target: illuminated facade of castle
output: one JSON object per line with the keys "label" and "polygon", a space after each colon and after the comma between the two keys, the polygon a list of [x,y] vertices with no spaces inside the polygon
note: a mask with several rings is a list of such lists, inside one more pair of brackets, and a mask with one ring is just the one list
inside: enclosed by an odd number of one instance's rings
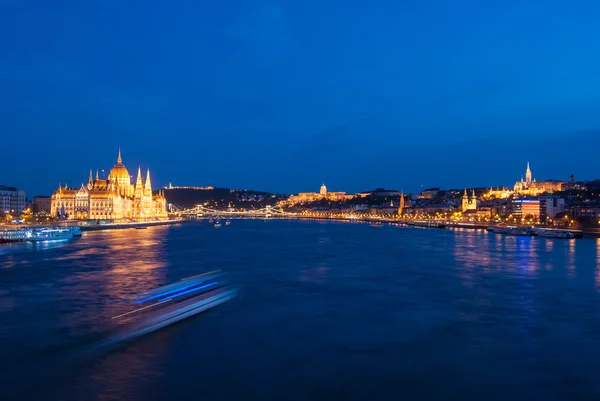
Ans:
{"label": "illuminated facade of castle", "polygon": [[328,192],[324,182],[320,188],[319,193],[308,192],[300,193],[297,195],[292,195],[286,200],[279,203],[282,205],[295,205],[295,204],[312,202],[325,199],[331,201],[342,201],[352,199],[353,195],[346,194],[345,192]]}
{"label": "illuminated facade of castle", "polygon": [[51,215],[66,219],[93,220],[131,219],[138,220],[167,218],[165,197],[162,191],[158,195],[153,195],[152,191],[149,168],[146,174],[146,179],[142,182],[142,169],[138,168],[136,184],[131,184],[131,176],[122,162],[120,149],[117,162],[111,170],[107,179],[99,179],[97,171],[94,181],[91,169],[87,185],[83,184],[77,189],[60,186],[52,195],[51,202]]}
{"label": "illuminated facade of castle", "polygon": [[554,181],[550,180],[539,182],[532,178],[532,172],[528,162],[525,175],[525,181],[522,176],[520,181],[516,182],[514,186],[514,192],[522,195],[533,196],[537,196],[543,193],[552,193],[556,191],[560,191],[562,188],[563,182],[559,181]]}

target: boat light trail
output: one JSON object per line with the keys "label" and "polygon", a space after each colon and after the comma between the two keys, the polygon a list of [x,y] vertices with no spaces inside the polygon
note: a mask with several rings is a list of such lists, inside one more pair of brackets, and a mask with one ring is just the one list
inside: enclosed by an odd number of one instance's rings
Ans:
{"label": "boat light trail", "polygon": [[189,293],[193,292],[218,284],[218,282],[214,282],[203,286],[186,291],[175,295],[176,296],[171,297],[163,298],[158,301],[159,302],[172,299]]}
{"label": "boat light trail", "polygon": [[116,319],[130,314],[144,310],[158,305],[162,303],[162,302],[159,301],[158,303],[146,306],[139,309],[134,310],[114,317],[112,317],[112,319]]}
{"label": "boat light trail", "polygon": [[183,287],[163,293],[158,294],[138,301],[134,302],[134,304],[138,304],[151,300],[162,297],[166,295],[172,294],[192,287],[198,286],[198,285],[203,283],[202,280],[201,282],[192,284],[192,285],[187,286]]}

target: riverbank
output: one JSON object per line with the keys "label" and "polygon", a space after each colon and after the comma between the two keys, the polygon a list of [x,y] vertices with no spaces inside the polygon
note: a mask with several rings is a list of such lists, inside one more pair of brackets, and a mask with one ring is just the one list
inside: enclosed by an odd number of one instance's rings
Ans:
{"label": "riverbank", "polygon": [[[356,217],[352,217],[338,216],[334,217],[324,216],[298,216],[293,218],[311,220],[353,221],[371,223],[397,224],[416,227],[433,228],[456,228],[478,230],[499,226],[499,224],[489,222],[483,223],[458,222],[450,220],[414,220],[371,217],[366,216]],[[585,231],[580,229],[568,228],[561,228],[552,226],[536,225],[535,228],[569,232],[577,238],[588,237],[593,238],[600,237],[600,231]],[[511,225],[508,227],[531,227],[531,225]],[[289,216],[283,218],[290,218]]]}
{"label": "riverbank", "polygon": [[170,225],[179,224],[188,221],[184,219],[178,219],[174,220],[166,220],[150,221],[138,222],[116,223],[94,224],[79,225],[82,231],[89,231],[108,230],[117,229],[140,228],[144,228],[154,226]]}
{"label": "riverbank", "polygon": [[101,224],[87,222],[69,221],[47,224],[38,224],[0,225],[0,230],[21,229],[32,229],[46,227],[73,227],[78,226],[83,231],[92,231],[117,229],[138,228],[142,228],[155,226],[179,224],[190,220],[184,219],[171,219],[169,220],[158,220],[150,221],[130,222],[108,223],[99,223]]}

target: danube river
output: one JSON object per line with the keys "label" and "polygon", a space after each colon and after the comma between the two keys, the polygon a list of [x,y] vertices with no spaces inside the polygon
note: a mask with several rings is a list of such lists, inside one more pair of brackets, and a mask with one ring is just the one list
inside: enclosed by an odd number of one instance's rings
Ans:
{"label": "danube river", "polygon": [[[596,239],[568,240],[502,236],[481,231],[394,227],[372,228],[368,224],[316,221],[234,220],[230,226],[215,228],[206,222],[159,227],[84,233],[84,237],[67,242],[0,246],[0,386],[3,400],[276,400],[509,400],[591,400],[600,398],[600,244]],[[104,337],[111,317],[123,310],[132,295],[182,278],[221,268],[241,291],[238,297],[223,305],[102,355],[88,353],[92,343]]]}

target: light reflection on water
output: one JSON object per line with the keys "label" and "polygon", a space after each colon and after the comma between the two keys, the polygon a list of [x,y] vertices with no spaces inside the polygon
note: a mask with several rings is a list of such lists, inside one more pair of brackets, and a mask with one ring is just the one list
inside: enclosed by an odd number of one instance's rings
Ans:
{"label": "light reflection on water", "polygon": [[596,264],[595,277],[596,287],[599,292],[600,292],[600,238],[596,238]]}
{"label": "light reflection on water", "polygon": [[575,251],[576,251],[575,247],[576,241],[575,239],[571,239],[566,241],[565,247],[567,254],[567,270],[568,274],[571,278],[575,276],[575,264],[576,256]]}

